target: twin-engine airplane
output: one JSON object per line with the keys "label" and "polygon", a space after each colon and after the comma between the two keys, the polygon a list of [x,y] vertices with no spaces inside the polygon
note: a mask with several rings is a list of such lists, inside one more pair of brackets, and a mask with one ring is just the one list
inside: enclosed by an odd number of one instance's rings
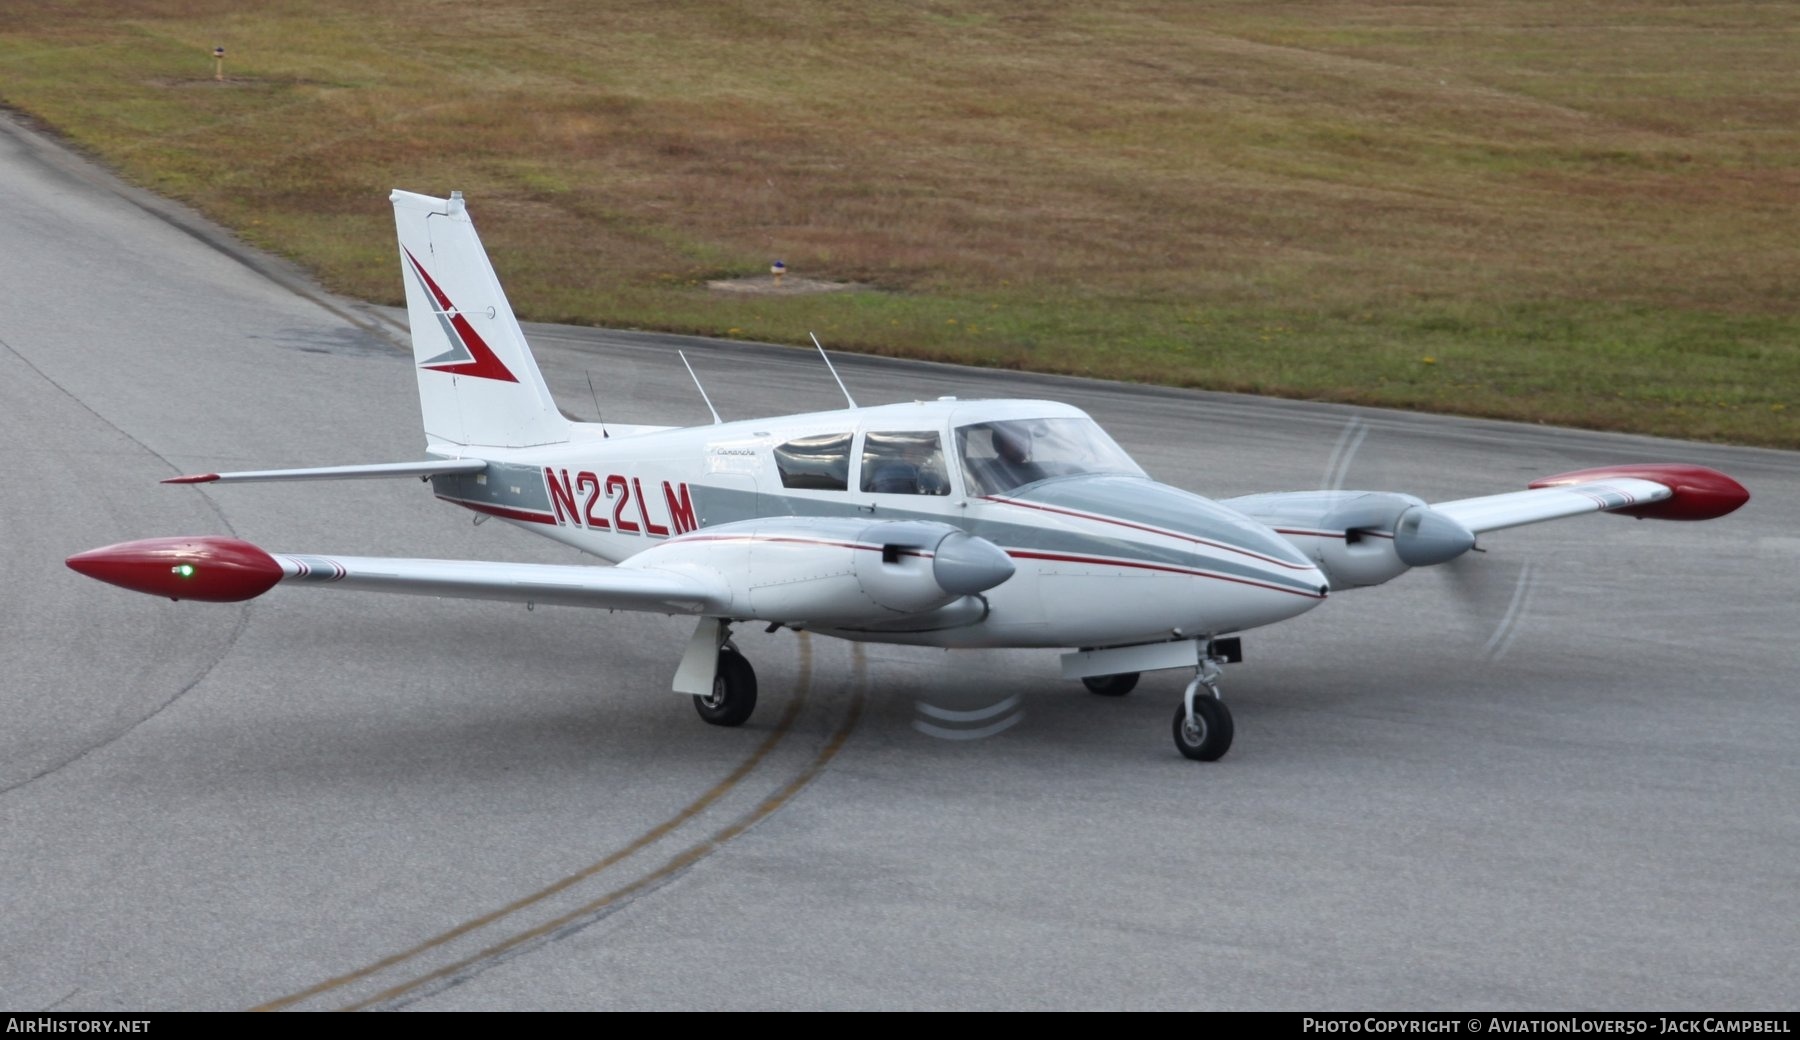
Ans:
{"label": "twin-engine airplane", "polygon": [[1283,492],[1216,501],[1154,481],[1081,410],[1047,401],[941,399],[683,428],[573,422],[557,410],[457,192],[449,200],[392,192],[428,461],[184,476],[164,482],[193,483],[415,476],[429,480],[438,499],[518,525],[617,564],[611,567],[271,553],[240,539],[206,536],[151,539],[98,548],[67,560],[76,571],[132,590],[173,598],[233,603],[285,584],[649,611],[699,618],[672,680],[708,723],[732,727],[748,720],[758,699],[754,671],[730,640],[731,625],[754,621],[853,640],[947,647],[1064,648],[1063,673],[1101,695],[1125,695],[1145,670],[1188,669],[1195,673],[1173,718],[1174,743],[1188,759],[1216,760],[1230,748],[1234,726],[1217,684],[1224,664],[1241,659],[1238,633],[1311,611],[1332,591],[1383,584],[1411,568],[1442,564],[1470,551],[1483,533],[1594,511],[1676,520],[1718,518],[1749,499],[1742,485],[1710,468],[1676,464],[1612,466],[1547,477],[1521,491],[1433,504],[1407,494],[1361,491]]}

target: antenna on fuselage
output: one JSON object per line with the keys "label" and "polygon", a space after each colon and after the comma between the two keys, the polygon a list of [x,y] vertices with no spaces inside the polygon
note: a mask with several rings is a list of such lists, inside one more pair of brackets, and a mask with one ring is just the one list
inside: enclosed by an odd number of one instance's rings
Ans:
{"label": "antenna on fuselage", "polygon": [[685,356],[684,352],[678,350],[678,355],[682,361],[713,418],[715,424],[722,424],[722,420],[709,398],[703,386]]}
{"label": "antenna on fuselage", "polygon": [[850,408],[855,409],[859,407],[853,399],[843,381],[832,364],[825,350],[815,334],[809,332],[809,336],[819,351],[821,356],[847,400]]}
{"label": "antenna on fuselage", "polygon": [[585,371],[591,397],[595,406],[596,422],[602,427],[603,439],[610,436],[605,428],[603,416],[592,380],[591,371]]}

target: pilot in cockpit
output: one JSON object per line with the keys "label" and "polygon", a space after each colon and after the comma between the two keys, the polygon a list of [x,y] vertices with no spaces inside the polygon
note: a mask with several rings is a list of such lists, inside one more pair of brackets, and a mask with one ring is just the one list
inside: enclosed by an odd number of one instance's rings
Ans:
{"label": "pilot in cockpit", "polygon": [[1031,458],[1033,443],[1032,433],[1027,424],[1020,422],[1001,422],[992,424],[990,438],[995,453],[994,472],[990,475],[993,482],[1004,488],[1018,487],[1042,479],[1045,475],[1040,467]]}
{"label": "pilot in cockpit", "polygon": [[1143,471],[1089,419],[1083,416],[1052,417],[1002,420],[974,423],[957,427],[956,436],[968,493],[975,496],[999,495],[1049,479],[1086,474],[1115,474],[1143,476]]}
{"label": "pilot in cockpit", "polygon": [[1023,465],[1028,461],[1031,441],[1029,431],[1020,424],[1010,423],[997,423],[992,426],[991,439],[996,455],[1007,463],[1014,465]]}

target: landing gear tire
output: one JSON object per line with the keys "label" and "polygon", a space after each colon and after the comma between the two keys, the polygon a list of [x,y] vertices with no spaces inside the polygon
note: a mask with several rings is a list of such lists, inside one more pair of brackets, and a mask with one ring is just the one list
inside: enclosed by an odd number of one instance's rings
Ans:
{"label": "landing gear tire", "polygon": [[1173,735],[1176,746],[1186,758],[1199,761],[1214,761],[1223,756],[1231,745],[1234,733],[1233,720],[1228,708],[1222,700],[1203,692],[1194,698],[1194,721],[1190,724],[1184,704],[1177,704],[1173,722]]}
{"label": "landing gear tire", "polygon": [[1123,673],[1113,675],[1086,677],[1081,680],[1084,686],[1092,693],[1103,696],[1116,697],[1124,696],[1132,691],[1139,681],[1139,673]]}
{"label": "landing gear tire", "polygon": [[719,726],[739,726],[749,719],[757,704],[757,683],[754,671],[747,659],[733,649],[725,648],[720,651],[711,696],[694,695],[693,699],[698,714],[707,723]]}

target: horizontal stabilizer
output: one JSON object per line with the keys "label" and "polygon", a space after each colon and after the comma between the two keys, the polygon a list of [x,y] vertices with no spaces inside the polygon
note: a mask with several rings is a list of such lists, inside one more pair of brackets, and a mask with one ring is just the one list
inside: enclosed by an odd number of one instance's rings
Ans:
{"label": "horizontal stabilizer", "polygon": [[480,459],[452,459],[326,467],[196,474],[165,478],[161,483],[176,484],[362,479],[480,473],[487,469],[489,463]]}

